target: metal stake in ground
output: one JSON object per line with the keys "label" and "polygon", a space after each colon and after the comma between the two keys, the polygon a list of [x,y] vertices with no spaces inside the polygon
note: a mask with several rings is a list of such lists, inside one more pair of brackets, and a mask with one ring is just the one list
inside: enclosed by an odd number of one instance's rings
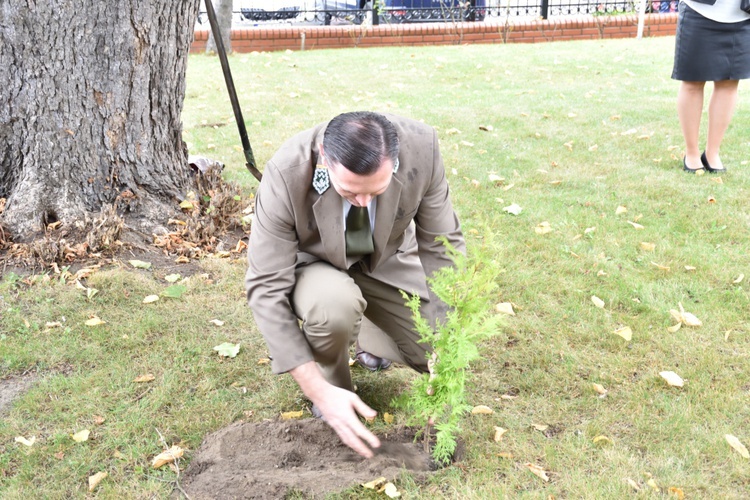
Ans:
{"label": "metal stake in ground", "polygon": [[213,6],[212,0],[205,0],[206,11],[215,42],[226,84],[239,132],[246,161],[246,167],[255,178],[260,181],[263,176],[257,167],[247,133],[244,121],[237,97],[227,58],[225,49]]}

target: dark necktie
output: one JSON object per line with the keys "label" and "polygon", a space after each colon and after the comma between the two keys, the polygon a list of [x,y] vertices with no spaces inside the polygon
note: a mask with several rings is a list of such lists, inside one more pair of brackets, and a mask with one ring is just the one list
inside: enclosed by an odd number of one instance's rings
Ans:
{"label": "dark necktie", "polygon": [[371,254],[374,250],[368,210],[367,207],[358,207],[352,206],[349,211],[346,221],[345,239],[347,256],[359,256]]}

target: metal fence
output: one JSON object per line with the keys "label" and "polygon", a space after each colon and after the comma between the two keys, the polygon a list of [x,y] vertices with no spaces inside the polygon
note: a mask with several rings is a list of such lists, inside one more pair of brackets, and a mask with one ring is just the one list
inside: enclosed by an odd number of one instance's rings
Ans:
{"label": "metal fence", "polygon": [[[324,25],[345,23],[358,24],[365,22],[372,24],[430,22],[480,22],[518,18],[545,19],[564,16],[587,15],[601,16],[637,12],[640,0],[489,0],[485,3],[477,0],[469,0],[454,6],[446,6],[438,8],[372,8],[369,1],[363,8],[331,9],[301,1],[299,6],[285,7],[278,10],[267,10],[260,8],[242,8],[234,12],[233,26],[237,27],[280,23]],[[645,12],[675,12],[678,0],[647,0]],[[198,19],[199,26],[209,27],[205,11],[200,11]]]}

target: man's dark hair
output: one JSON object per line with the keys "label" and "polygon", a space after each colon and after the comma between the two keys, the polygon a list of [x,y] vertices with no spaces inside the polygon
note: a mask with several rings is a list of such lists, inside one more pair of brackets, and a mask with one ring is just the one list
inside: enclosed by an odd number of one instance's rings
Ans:
{"label": "man's dark hair", "polygon": [[385,116],[371,112],[349,112],[337,116],[330,121],[324,133],[323,145],[325,154],[328,159],[342,165],[353,173],[360,175],[370,175],[377,171],[384,159],[390,159],[395,163],[398,157],[399,145],[399,139],[395,127]]}

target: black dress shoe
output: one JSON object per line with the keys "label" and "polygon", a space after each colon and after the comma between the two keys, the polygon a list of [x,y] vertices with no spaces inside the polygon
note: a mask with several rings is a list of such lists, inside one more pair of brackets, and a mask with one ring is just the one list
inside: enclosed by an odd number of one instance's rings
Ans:
{"label": "black dress shoe", "polygon": [[385,370],[391,366],[391,361],[387,359],[378,357],[362,350],[357,343],[356,349],[355,360],[359,365],[368,370],[372,371]]}
{"label": "black dress shoe", "polygon": [[689,173],[695,174],[697,172],[704,172],[704,168],[700,168],[692,169],[688,167],[686,163],[685,158],[683,158],[683,170]]}
{"label": "black dress shoe", "polygon": [[706,170],[710,173],[721,173],[726,172],[726,168],[715,168],[711,167],[706,157],[705,151],[704,151],[701,156],[701,161],[705,170]]}

